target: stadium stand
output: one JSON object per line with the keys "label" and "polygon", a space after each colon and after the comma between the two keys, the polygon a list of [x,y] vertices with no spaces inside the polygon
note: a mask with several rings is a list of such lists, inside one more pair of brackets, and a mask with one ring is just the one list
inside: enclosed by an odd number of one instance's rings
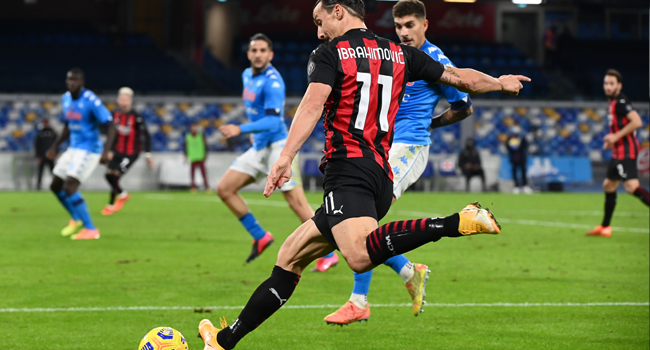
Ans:
{"label": "stadium stand", "polygon": [[[522,90],[522,97],[529,99],[543,99],[548,93],[549,80],[544,72],[535,60],[522,54],[519,49],[511,45],[458,39],[453,40],[445,39],[433,41],[458,67],[471,67],[485,72],[495,76],[514,72],[529,76],[534,80],[529,89]],[[307,80],[307,64],[311,51],[320,45],[320,42],[311,40],[298,41],[279,39],[274,39],[274,58],[272,62],[284,78],[288,95],[301,95],[306,88]],[[208,52],[204,51],[204,66],[214,78],[222,81],[224,86],[232,87],[233,92],[239,93],[241,89],[241,71],[249,65],[246,55],[248,45],[247,38],[242,38],[237,41],[236,54],[236,68],[230,69],[222,64]],[[509,96],[497,93],[484,96],[491,98],[508,98]]]}
{"label": "stadium stand", "polygon": [[196,89],[196,82],[176,61],[153,44],[145,35],[113,35],[101,34],[87,23],[41,21],[37,22],[11,21],[4,21],[0,26],[0,44],[2,51],[0,58],[0,91],[7,92],[53,93],[64,89],[65,72],[74,66],[85,70],[88,84],[93,86],[94,92],[115,91],[122,86],[130,86],[136,91],[159,92],[181,94]]}
{"label": "stadium stand", "polygon": [[[588,157],[594,161],[609,160],[611,152],[602,150],[602,137],[608,133],[606,103],[592,103],[593,107],[585,108],[571,107],[571,103],[565,103],[558,107],[541,107],[533,102],[519,101],[507,105],[477,101],[474,106],[475,134],[478,149],[488,150],[493,154],[507,154],[503,144],[513,126],[519,125],[528,136],[530,155],[549,156],[571,156]],[[156,152],[181,152],[183,136],[191,122],[196,121],[204,128],[210,151],[224,151],[243,152],[251,145],[247,134],[227,142],[217,130],[219,126],[225,123],[241,124],[247,122],[242,105],[237,98],[222,102],[206,99],[192,99],[178,103],[165,102],[165,97],[136,100],[135,108],[145,119],[152,137],[152,150]],[[32,151],[37,124],[45,118],[49,119],[53,128],[60,129],[64,121],[59,100],[55,97],[42,97],[28,100],[14,101],[0,98],[0,151]],[[431,154],[457,154],[461,148],[461,127],[459,123],[448,127],[435,129],[432,134],[432,144],[430,150]],[[301,151],[306,152],[321,152],[325,136],[323,124],[319,122]],[[644,124],[637,135],[641,143],[648,146],[650,133],[648,105],[639,102],[636,106]],[[285,120],[289,124],[296,110],[299,100],[291,99],[287,103]],[[112,101],[112,95],[104,98],[108,108],[112,110],[117,107]],[[444,107],[439,106],[436,111],[441,113]]]}

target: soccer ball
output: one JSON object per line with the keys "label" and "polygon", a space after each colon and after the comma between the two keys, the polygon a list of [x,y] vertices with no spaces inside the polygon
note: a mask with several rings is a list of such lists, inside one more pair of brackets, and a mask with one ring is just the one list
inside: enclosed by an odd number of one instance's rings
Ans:
{"label": "soccer ball", "polygon": [[153,329],[146,334],[141,341],[138,350],[188,350],[187,341],[180,332],[170,327],[159,327]]}

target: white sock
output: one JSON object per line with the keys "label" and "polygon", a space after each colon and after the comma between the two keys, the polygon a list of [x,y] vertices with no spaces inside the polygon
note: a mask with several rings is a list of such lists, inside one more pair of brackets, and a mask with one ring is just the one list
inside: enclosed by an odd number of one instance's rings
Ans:
{"label": "white sock", "polygon": [[415,270],[414,269],[414,264],[409,261],[400,271],[399,275],[403,278],[404,282],[406,283],[413,278]]}
{"label": "white sock", "polygon": [[361,308],[365,308],[367,305],[367,295],[352,293],[350,298],[349,301],[353,302],[357,307]]}
{"label": "white sock", "polygon": [[119,194],[120,199],[121,198],[125,198],[128,194],[128,192],[124,190],[123,192]]}

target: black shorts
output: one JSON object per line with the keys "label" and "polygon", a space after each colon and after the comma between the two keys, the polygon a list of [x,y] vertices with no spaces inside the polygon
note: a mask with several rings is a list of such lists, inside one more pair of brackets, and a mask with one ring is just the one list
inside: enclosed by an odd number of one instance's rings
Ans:
{"label": "black shorts", "polygon": [[129,168],[134,164],[138,157],[138,154],[131,155],[127,155],[122,153],[114,152],[113,157],[108,165],[108,169],[118,171],[123,174],[126,173]]}
{"label": "black shorts", "polygon": [[611,180],[618,181],[625,181],[638,178],[637,161],[636,159],[625,159],[621,160],[615,159],[611,159],[608,168],[606,177]]}
{"label": "black shorts", "polygon": [[365,158],[354,158],[352,159],[337,159],[329,160],[325,166],[323,189],[324,189],[323,203],[312,219],[323,236],[338,250],[337,245],[332,234],[331,228],[343,221],[350,218],[363,217],[371,217],[379,221],[384,217],[390,208],[393,196],[393,183],[381,167],[373,160]]}

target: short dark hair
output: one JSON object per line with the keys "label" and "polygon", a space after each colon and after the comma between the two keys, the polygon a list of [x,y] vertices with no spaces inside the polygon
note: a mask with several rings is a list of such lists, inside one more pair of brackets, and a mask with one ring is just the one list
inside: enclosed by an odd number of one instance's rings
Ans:
{"label": "short dark hair", "polygon": [[68,73],[72,73],[74,75],[78,75],[83,80],[85,80],[85,75],[83,71],[79,68],[76,68],[76,67],[69,70]]}
{"label": "short dark hair", "polygon": [[618,83],[622,83],[622,76],[620,72],[618,70],[614,69],[608,69],[606,72],[606,76],[612,76],[616,77]]}
{"label": "short dark hair", "polygon": [[365,8],[363,0],[317,0],[314,6],[314,9],[320,3],[322,3],[322,7],[328,12],[326,13],[331,13],[335,5],[339,4],[347,10],[350,14],[363,20],[365,16]]}
{"label": "short dark hair", "polygon": [[392,11],[394,18],[400,18],[412,15],[421,20],[426,19],[426,9],[424,4],[419,0],[401,0],[395,4]]}
{"label": "short dark hair", "polygon": [[273,45],[271,39],[266,35],[262,33],[255,33],[249,40],[249,50],[250,48],[250,44],[252,41],[256,41],[259,40],[267,42],[270,51],[274,50],[273,49]]}

